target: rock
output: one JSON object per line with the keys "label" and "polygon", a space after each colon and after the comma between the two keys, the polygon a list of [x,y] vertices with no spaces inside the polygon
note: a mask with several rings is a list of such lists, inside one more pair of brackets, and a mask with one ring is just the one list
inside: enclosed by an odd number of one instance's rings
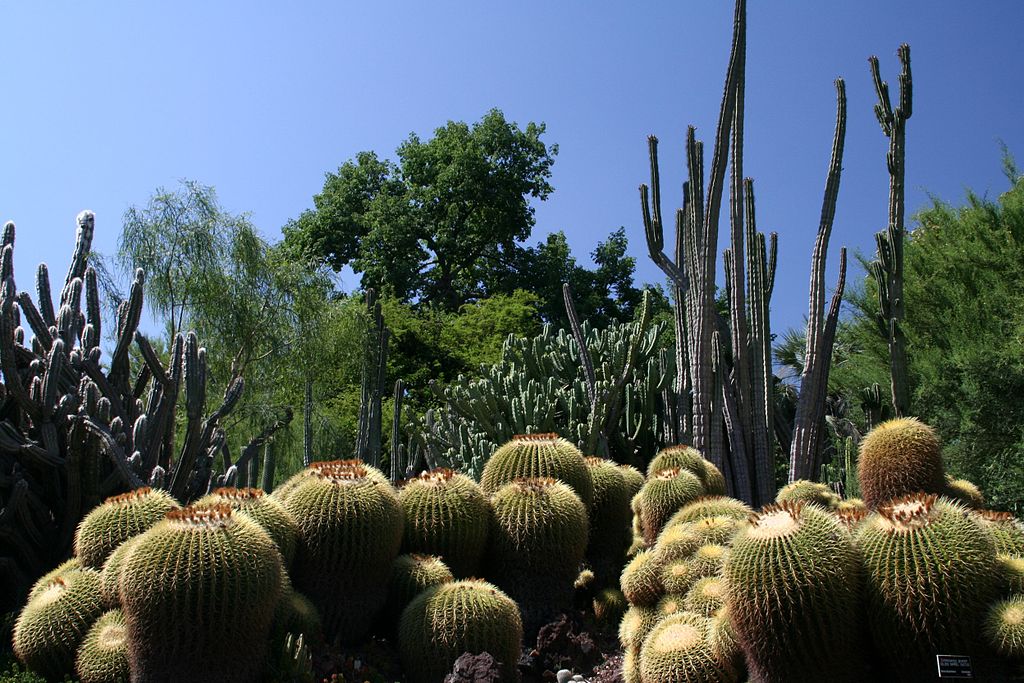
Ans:
{"label": "rock", "polygon": [[445,677],[443,683],[501,683],[501,671],[499,663],[488,653],[473,654],[467,652],[458,657],[453,665],[452,672]]}

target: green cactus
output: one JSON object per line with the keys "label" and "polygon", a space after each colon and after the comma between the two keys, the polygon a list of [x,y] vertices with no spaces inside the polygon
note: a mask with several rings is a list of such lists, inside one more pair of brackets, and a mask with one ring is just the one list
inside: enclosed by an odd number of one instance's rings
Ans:
{"label": "green cactus", "polygon": [[1001,593],[1005,595],[1024,594],[1024,557],[1016,555],[997,553],[996,560],[1000,579]]}
{"label": "green cactus", "polygon": [[102,614],[89,630],[77,652],[75,668],[81,683],[114,683],[128,680],[130,675],[128,653],[127,626],[123,613],[118,609],[113,609]]}
{"label": "green cactus", "polygon": [[985,510],[975,512],[976,518],[989,535],[997,552],[1012,555],[1024,555],[1024,525],[1010,513]]}
{"label": "green cactus", "polygon": [[167,512],[181,507],[167,492],[157,489],[141,488],[127,493],[109,498],[86,515],[77,528],[74,543],[75,553],[83,566],[100,569],[109,554],[124,541],[143,532],[161,520]]}
{"label": "green cactus", "polygon": [[690,560],[693,578],[696,579],[715,576],[719,575],[729,555],[729,547],[717,544],[706,544],[699,547],[694,553]]}
{"label": "green cactus", "polygon": [[680,467],[670,467],[658,471],[647,480],[644,486],[634,499],[632,505],[638,518],[643,537],[648,544],[653,543],[666,523],[676,511],[703,495],[706,491],[696,475]]}
{"label": "green cactus", "polygon": [[107,558],[100,572],[101,582],[101,596],[104,607],[109,610],[120,607],[120,571],[124,561],[138,536],[134,536],[115,548]]}
{"label": "green cactus", "polygon": [[858,477],[863,498],[868,507],[874,509],[888,501],[913,493],[931,493],[940,494],[944,492],[946,484],[938,437],[933,429],[915,418],[899,418],[884,422],[870,431],[861,442],[858,459]]}
{"label": "green cactus", "polygon": [[622,669],[623,683],[642,683],[640,668],[640,651],[639,646],[631,646],[625,648],[622,664]]}
{"label": "green cactus", "polygon": [[685,596],[680,594],[674,594],[670,593],[664,595],[659,599],[654,608],[659,613],[659,620],[677,613],[684,611],[684,604]]}
{"label": "green cactus", "polygon": [[665,592],[686,595],[698,578],[694,567],[688,556],[673,559],[663,563],[658,564],[659,572],[658,579]]}
{"label": "green cactus", "polygon": [[689,522],[697,521],[704,518],[721,516],[733,518],[739,520],[746,520],[754,511],[745,503],[737,499],[724,496],[703,496],[681,508],[672,516],[666,524],[666,528]]}
{"label": "green cactus", "polygon": [[493,523],[487,556],[488,576],[520,605],[527,637],[532,637],[542,624],[571,605],[574,583],[584,556],[588,535],[588,521],[586,508],[570,487],[552,478],[517,479],[501,488],[492,497]]}
{"label": "green cactus", "polygon": [[285,498],[285,507],[299,523],[301,542],[293,566],[291,577],[296,589],[311,599],[320,611],[327,640],[357,641],[368,633],[386,600],[388,581],[392,563],[399,552],[403,530],[403,512],[396,493],[382,473],[358,460],[313,463],[299,485]]}
{"label": "green cactus", "polygon": [[993,649],[1002,657],[1015,661],[1024,660],[1024,596],[1018,595],[1011,598],[997,602],[988,609],[984,622],[984,635],[989,645]]}
{"label": "green cactus", "polygon": [[280,553],[270,536],[254,521],[224,505],[170,511],[165,519],[137,538],[122,563],[120,578],[122,607],[128,627],[129,655],[133,681],[180,681],[191,680],[252,681],[263,673],[272,618],[282,589],[284,572]]}
{"label": "green cactus", "polygon": [[438,556],[415,554],[404,554],[398,556],[393,563],[389,583],[388,593],[383,622],[390,628],[395,628],[403,610],[415,597],[428,588],[455,580],[453,574],[447,565]]}
{"label": "green cactus", "polygon": [[319,612],[314,604],[305,596],[295,590],[286,575],[282,582],[281,594],[276,607],[271,630],[271,643],[275,646],[279,644],[283,646],[289,634],[296,637],[301,635],[306,643],[316,644],[321,642],[323,637],[322,623]]}
{"label": "green cactus", "polygon": [[850,498],[848,499],[843,499],[839,501],[836,507],[836,512],[839,513],[846,511],[867,511],[868,509],[862,498]]}
{"label": "green cactus", "polygon": [[589,468],[594,488],[594,501],[590,513],[590,533],[586,557],[595,574],[599,586],[606,586],[613,584],[620,574],[633,536],[630,530],[631,517],[630,500],[632,496],[621,470],[613,461],[589,456],[585,460]]}
{"label": "green cactus", "polygon": [[840,497],[833,492],[828,486],[824,484],[801,479],[791,482],[778,491],[776,503],[804,501],[811,504],[816,504],[827,510],[834,510],[838,508]]}
{"label": "green cactus", "polygon": [[984,509],[986,504],[984,497],[979,487],[973,483],[965,479],[954,479],[946,475],[947,482],[944,494],[948,497],[972,509]]}
{"label": "green cactus", "polygon": [[400,490],[398,496],[405,515],[405,521],[402,546],[403,552],[427,554],[440,556],[456,578],[468,578],[478,572],[486,548],[490,525],[490,505],[479,486],[470,478],[446,468],[437,468],[408,480]]}
{"label": "green cactus", "polygon": [[725,478],[715,465],[705,459],[697,449],[687,445],[677,445],[668,447],[660,451],[649,463],[647,474],[648,479],[662,470],[670,468],[679,467],[697,476],[708,495],[726,495]]}
{"label": "green cactus", "polygon": [[729,663],[739,673],[738,680],[744,680],[746,673],[746,663],[741,646],[731,625],[727,604],[723,603],[716,614],[711,620],[710,640],[713,653],[721,660]]}
{"label": "green cactus", "polygon": [[[689,536],[696,540],[697,546],[710,544],[727,545],[742,526],[742,520],[734,516],[719,516],[705,517],[666,529],[659,538],[659,546],[665,545],[667,552],[669,545],[669,539],[677,537],[681,538]],[[668,529],[672,529],[671,534]]]}
{"label": "green cactus", "polygon": [[749,520],[734,538],[723,572],[729,588],[727,601],[731,624],[744,651],[754,679],[769,681],[858,681],[865,680],[859,642],[860,570],[856,549],[833,515],[818,507],[801,502],[770,505]]}
{"label": "green cactus", "polygon": [[720,659],[713,650],[711,636],[711,623],[709,619],[689,612],[681,612],[664,618],[651,631],[644,641],[640,653],[640,672],[642,681],[657,681],[661,683],[682,683],[692,681],[699,681],[711,683],[733,683],[738,681],[738,674],[729,661]]}
{"label": "green cactus", "polygon": [[662,615],[654,606],[631,605],[620,622],[618,634],[620,642],[624,648],[634,648],[639,649],[648,634],[660,620]]}
{"label": "green cactus", "polygon": [[629,605],[623,593],[618,588],[604,588],[598,592],[592,601],[592,607],[596,621],[605,624],[616,624],[620,622]]}
{"label": "green cactus", "polygon": [[45,574],[36,581],[31,588],[28,595],[28,601],[30,601],[49,586],[51,579],[61,576],[69,571],[83,568],[80,561],[77,557],[72,557],[59,565]]}
{"label": "green cactus", "polygon": [[297,522],[281,503],[264,493],[263,489],[249,488],[220,487],[214,490],[211,494],[200,499],[193,504],[194,507],[209,507],[221,504],[227,504],[234,510],[242,512],[262,527],[274,541],[281,553],[286,568],[290,567],[298,544],[299,530]]}
{"label": "green cactus", "polygon": [[517,665],[523,636],[523,629],[516,603],[495,586],[481,580],[462,580],[434,586],[420,593],[403,611],[399,627],[399,650],[406,674],[412,683],[437,683],[450,671],[455,660],[464,653],[489,652],[502,666],[502,680],[510,681],[519,680]]}
{"label": "green cactus", "polygon": [[849,533],[854,534],[858,531],[863,522],[868,519],[871,513],[865,508],[841,508],[836,510],[835,514],[842,527],[846,529]]}
{"label": "green cactus", "polygon": [[925,680],[924,671],[933,671],[936,654],[953,653],[969,655],[980,653],[978,635],[985,609],[997,596],[999,579],[993,542],[963,506],[933,495],[917,494],[895,500],[884,506],[863,523],[856,537],[866,572],[868,623],[878,651],[901,680]]}
{"label": "green cactus", "polygon": [[486,493],[493,495],[503,486],[519,478],[550,477],[561,481],[573,490],[588,510],[593,504],[594,491],[590,471],[585,462],[582,454],[573,444],[553,433],[517,435],[495,451],[484,467],[481,479],[481,486]]}
{"label": "green cactus", "polygon": [[687,611],[693,612],[709,618],[715,617],[720,611],[724,605],[727,591],[727,585],[724,579],[719,576],[706,576],[696,581],[685,596],[684,607]]}
{"label": "green cactus", "polygon": [[631,465],[619,464],[618,467],[624,479],[631,498],[639,492],[645,481],[645,475]]}
{"label": "green cactus", "polygon": [[13,648],[15,656],[30,670],[52,679],[59,679],[73,671],[76,652],[91,625],[102,613],[99,572],[88,567],[66,571],[49,579],[46,584],[34,590],[35,594],[23,608],[15,623],[13,634]]}
{"label": "green cactus", "polygon": [[664,591],[660,575],[660,564],[654,560],[654,552],[647,550],[642,550],[627,564],[622,573],[620,580],[622,592],[631,605],[652,605],[656,603]]}

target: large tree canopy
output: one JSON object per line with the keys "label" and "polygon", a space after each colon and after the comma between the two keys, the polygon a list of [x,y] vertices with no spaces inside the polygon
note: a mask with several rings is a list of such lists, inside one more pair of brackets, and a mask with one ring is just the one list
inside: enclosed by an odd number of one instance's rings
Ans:
{"label": "large tree canopy", "polygon": [[285,228],[286,239],[311,257],[321,259],[336,270],[348,265],[361,275],[363,287],[375,287],[404,301],[428,302],[451,312],[466,303],[494,293],[511,292],[501,284],[515,270],[520,249],[515,242],[528,239],[535,221],[530,199],[545,199],[553,189],[548,181],[557,146],[540,140],[546,126],[529,122],[524,131],[495,108],[473,125],[452,121],[435,131],[434,137],[426,142],[413,134],[397,148],[398,163],[380,159],[374,152],[363,152],[328,175],[322,191],[314,197],[315,209],[305,211]]}

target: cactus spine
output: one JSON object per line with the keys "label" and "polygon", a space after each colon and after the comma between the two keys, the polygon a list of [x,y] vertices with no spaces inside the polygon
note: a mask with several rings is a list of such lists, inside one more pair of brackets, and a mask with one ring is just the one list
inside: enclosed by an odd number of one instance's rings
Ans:
{"label": "cactus spine", "polygon": [[298,524],[289,512],[278,502],[269,496],[265,495],[263,490],[254,488],[219,487],[211,494],[197,501],[194,507],[210,507],[222,504],[229,505],[232,509],[243,513],[262,527],[274,541],[282,555],[286,569],[290,566],[295,554],[299,533]]}
{"label": "cactus spine", "polygon": [[588,457],[586,461],[591,473],[594,489],[594,503],[590,512],[590,532],[586,555],[587,560],[594,572],[599,586],[613,585],[620,575],[632,537],[630,529],[631,516],[630,501],[632,495],[620,468],[610,461],[602,458]]}
{"label": "cactus spine", "polygon": [[113,550],[129,538],[143,532],[161,520],[168,511],[181,507],[166,492],[145,487],[127,493],[109,498],[101,505],[92,510],[79,524],[75,537],[75,553],[84,566],[99,569]]}
{"label": "cactus spine", "polygon": [[481,487],[487,494],[494,494],[500,488],[518,478],[550,477],[561,481],[572,489],[589,510],[593,502],[594,490],[590,472],[579,449],[566,440],[553,433],[517,435],[509,442],[497,449],[485,465],[481,479]]}
{"label": "cactus spine", "polygon": [[128,654],[127,627],[123,614],[118,608],[106,612],[93,624],[78,650],[75,667],[76,674],[82,683],[109,683],[128,680],[130,673]]}
{"label": "cactus spine", "polygon": [[858,476],[863,498],[868,507],[875,508],[893,499],[916,493],[941,494],[945,490],[946,484],[938,437],[933,429],[915,418],[898,418],[880,424],[865,436],[861,443],[858,461]]}

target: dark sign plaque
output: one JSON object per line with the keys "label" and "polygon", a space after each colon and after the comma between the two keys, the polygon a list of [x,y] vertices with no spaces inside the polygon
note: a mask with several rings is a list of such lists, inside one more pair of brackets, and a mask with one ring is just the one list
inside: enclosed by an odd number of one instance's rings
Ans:
{"label": "dark sign plaque", "polygon": [[970,656],[960,655],[937,655],[937,665],[939,678],[950,678],[973,679],[973,670]]}

